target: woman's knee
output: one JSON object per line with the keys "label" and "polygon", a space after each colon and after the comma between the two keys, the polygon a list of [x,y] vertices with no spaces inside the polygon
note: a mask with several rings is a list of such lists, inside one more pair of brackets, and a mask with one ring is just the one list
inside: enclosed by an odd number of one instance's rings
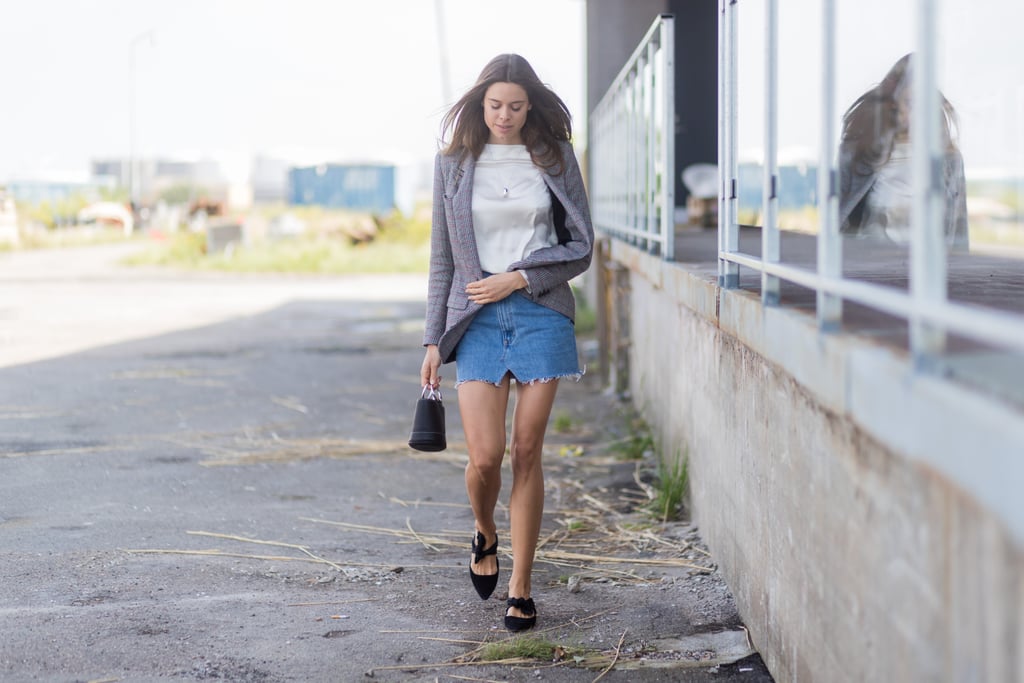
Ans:
{"label": "woman's knee", "polygon": [[500,477],[501,464],[502,460],[501,457],[493,457],[489,456],[485,457],[473,457],[471,456],[467,467],[481,479],[485,481],[493,481],[496,477]]}
{"label": "woman's knee", "polygon": [[511,443],[510,454],[510,463],[513,473],[526,472],[539,469],[541,464],[542,454],[542,440],[518,440]]}

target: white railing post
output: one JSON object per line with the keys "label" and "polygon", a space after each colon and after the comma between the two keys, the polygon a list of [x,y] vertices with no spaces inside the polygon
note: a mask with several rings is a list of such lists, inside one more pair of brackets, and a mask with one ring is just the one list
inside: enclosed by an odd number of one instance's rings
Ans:
{"label": "white railing post", "polygon": [[675,43],[674,21],[663,21],[660,26],[661,62],[662,66],[661,115],[662,124],[659,157],[663,160],[663,164],[660,187],[654,187],[654,177],[651,178],[651,186],[660,196],[657,203],[660,207],[660,231],[663,238],[661,257],[667,260],[675,260],[675,195],[674,191],[676,182],[675,149]]}
{"label": "white railing post", "polygon": [[[839,179],[835,156],[837,142],[836,127],[836,84],[836,4],[835,0],[823,0],[822,41],[822,95],[821,150],[819,160],[818,188],[819,228],[817,243],[817,267],[819,275],[826,279],[839,279],[842,275],[842,245],[838,222],[838,203]],[[842,315],[842,299],[823,289],[817,289],[816,298],[818,327],[823,331],[835,331],[840,327]]]}
{"label": "white railing post", "polygon": [[911,139],[913,200],[911,220],[910,271],[910,293],[914,304],[909,318],[911,349],[917,368],[932,363],[945,351],[945,331],[924,319],[919,311],[944,304],[947,298],[946,283],[947,274],[943,220],[942,154],[939,126],[941,110],[936,77],[936,20],[937,10],[935,0],[919,0],[917,7],[917,46],[911,71],[912,83]]}
{"label": "white railing post", "polygon": [[720,187],[720,216],[718,232],[719,250],[718,285],[727,289],[737,288],[739,284],[739,266],[736,262],[722,258],[723,254],[736,253],[739,248],[739,231],[737,219],[738,187],[738,173],[736,143],[738,128],[738,111],[736,107],[737,89],[737,9],[736,0],[722,0],[722,39],[719,49],[719,73],[722,105],[722,116],[719,134],[722,139],[722,154],[719,165]]}
{"label": "white railing post", "polygon": [[[765,75],[764,150],[764,169],[762,203],[763,226],[762,231],[762,259],[768,263],[778,263],[780,259],[780,239],[778,221],[778,140],[778,0],[766,0],[765,45]],[[763,270],[761,275],[762,301],[765,305],[777,305],[780,301],[780,280]]]}

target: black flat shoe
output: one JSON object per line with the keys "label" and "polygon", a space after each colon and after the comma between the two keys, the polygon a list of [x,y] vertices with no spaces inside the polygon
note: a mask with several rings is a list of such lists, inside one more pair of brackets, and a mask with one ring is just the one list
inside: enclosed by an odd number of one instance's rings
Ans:
{"label": "black flat shoe", "polygon": [[510,631],[516,632],[527,630],[535,626],[536,620],[536,610],[534,602],[531,598],[516,598],[508,597],[507,604],[509,608],[515,607],[528,616],[522,617],[510,616],[507,609],[504,619],[505,627]]}
{"label": "black flat shoe", "polygon": [[498,582],[498,578],[497,535],[494,543],[489,548],[483,549],[485,537],[478,531],[472,541],[473,563],[480,563],[487,555],[494,555],[496,570],[494,574],[476,574],[470,565],[470,573],[473,585],[481,599],[486,600],[491,596]]}

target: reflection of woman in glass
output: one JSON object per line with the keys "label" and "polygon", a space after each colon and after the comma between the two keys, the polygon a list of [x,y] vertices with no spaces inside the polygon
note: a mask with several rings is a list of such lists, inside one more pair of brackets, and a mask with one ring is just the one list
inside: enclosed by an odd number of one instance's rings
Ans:
{"label": "reflection of woman in glass", "polygon": [[[910,117],[911,57],[909,53],[896,62],[880,84],[860,96],[844,114],[840,148],[840,231],[847,235],[884,237],[899,243],[909,243],[912,196],[909,126]],[[945,152],[942,167],[942,179],[944,191],[943,225],[947,246],[966,251],[968,243],[965,182],[962,157],[955,141],[956,115],[952,106],[940,92],[941,112],[941,135]]]}

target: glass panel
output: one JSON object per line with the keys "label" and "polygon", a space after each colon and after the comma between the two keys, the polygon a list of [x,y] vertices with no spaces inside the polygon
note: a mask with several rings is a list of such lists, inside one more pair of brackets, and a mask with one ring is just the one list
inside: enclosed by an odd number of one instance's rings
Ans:
{"label": "glass panel", "polygon": [[[738,63],[737,113],[737,139],[736,143],[738,170],[738,222],[742,225],[762,225],[762,192],[763,178],[765,89],[764,76],[764,39],[766,15],[764,0],[749,0],[739,5],[737,41]],[[741,237],[741,250],[749,253],[747,241]]]}
{"label": "glass panel", "polygon": [[835,106],[838,139],[837,161],[839,176],[839,225],[845,238],[843,246],[843,275],[903,287],[907,286],[912,197],[911,144],[909,131],[911,83],[907,67],[915,36],[914,3],[895,3],[890,0],[839,0],[836,7],[837,47],[836,99]]}
{"label": "glass panel", "polygon": [[[950,301],[1024,316],[1024,103],[1024,43],[1020,38],[1020,27],[1024,21],[1024,4],[992,0],[947,0],[939,16],[938,59],[940,86],[957,114],[955,143],[963,156],[969,255],[951,254],[947,274]],[[1024,353],[1006,354],[1005,349],[977,338],[962,339],[953,337],[946,362],[951,376],[1024,405]]]}
{"label": "glass panel", "polygon": [[[779,228],[784,231],[780,236],[780,257],[783,262],[812,270],[816,269],[816,242],[813,236],[818,231],[817,182],[821,143],[821,106],[822,90],[821,47],[822,8],[820,0],[783,0],[778,6],[778,176],[777,187]],[[786,296],[788,289],[783,286],[784,301],[789,304],[795,303]],[[813,308],[813,296],[809,305]]]}
{"label": "glass panel", "polygon": [[[1020,27],[1024,21],[1024,4],[993,0],[950,0],[944,4],[939,23],[939,78],[945,94],[956,110],[958,137],[954,139],[962,153],[966,179],[966,205],[971,253],[1016,260],[1024,259],[1024,44],[1020,37]],[[950,279],[956,275],[951,268]]]}

